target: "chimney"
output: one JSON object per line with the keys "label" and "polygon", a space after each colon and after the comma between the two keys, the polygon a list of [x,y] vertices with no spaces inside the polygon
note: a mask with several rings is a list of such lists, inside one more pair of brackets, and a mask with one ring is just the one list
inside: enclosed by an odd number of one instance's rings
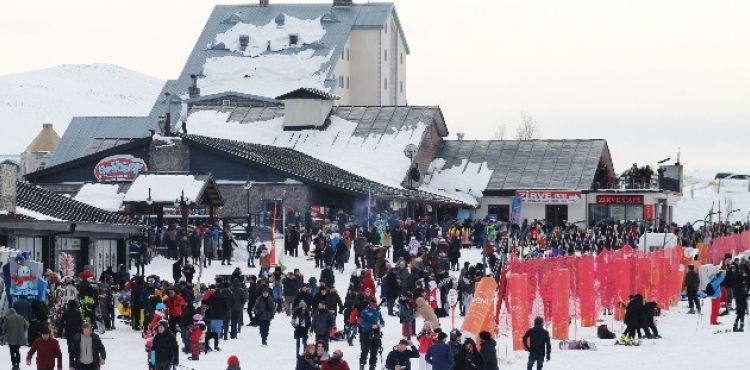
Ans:
{"label": "chimney", "polygon": [[16,213],[17,197],[17,192],[16,185],[18,177],[18,166],[14,163],[10,161],[5,161],[0,164],[0,213]]}
{"label": "chimney", "polygon": [[269,0],[260,0],[259,2],[259,6],[262,7],[268,7],[269,5]]}
{"label": "chimney", "polygon": [[200,88],[197,87],[197,75],[191,73],[190,77],[192,80],[192,85],[188,88],[189,96],[190,98],[194,98],[200,96]]}
{"label": "chimney", "polygon": [[334,102],[340,97],[321,90],[309,88],[301,88],[278,97],[275,99],[284,101],[284,121],[283,125],[285,130],[293,130],[314,129],[324,127],[333,108]]}
{"label": "chimney", "polygon": [[462,133],[456,133],[458,141],[463,141],[464,135],[466,134]]}
{"label": "chimney", "polygon": [[334,0],[333,2],[333,6],[349,6],[353,5],[353,0]]}

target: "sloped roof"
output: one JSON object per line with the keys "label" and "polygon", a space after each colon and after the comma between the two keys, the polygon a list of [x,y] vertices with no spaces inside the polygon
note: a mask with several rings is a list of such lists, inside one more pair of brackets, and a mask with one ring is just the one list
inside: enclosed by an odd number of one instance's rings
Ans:
{"label": "sloped roof", "polygon": [[17,182],[17,206],[35,213],[46,216],[47,219],[54,219],[67,221],[91,223],[115,225],[139,225],[138,221],[130,219],[126,216],[100,209],[58,194],[53,193],[45,189],[27,183]]}
{"label": "sloped roof", "polygon": [[337,100],[341,98],[334,94],[318,89],[312,88],[302,87],[281,95],[275,98],[276,100],[297,99],[314,99],[333,100]]}
{"label": "sloped roof", "polygon": [[48,163],[48,167],[58,165],[92,153],[91,147],[96,147],[97,138],[112,139],[122,139],[113,145],[118,145],[130,139],[150,137],[149,129],[159,131],[158,123],[156,118],[142,117],[74,117],[66,130],[58,147]]}
{"label": "sloped roof", "polygon": [[42,129],[40,132],[25,149],[25,152],[54,152],[57,148],[60,141],[60,137],[54,129],[52,123],[44,123]]}
{"label": "sloped roof", "polygon": [[443,168],[447,169],[461,165],[465,166],[469,163],[480,164],[479,169],[486,168],[493,171],[485,190],[550,189],[591,189],[600,159],[609,160],[608,149],[606,140],[541,140],[521,141],[513,140],[501,141],[481,140],[445,141],[436,158],[446,161]]}
{"label": "sloped roof", "polygon": [[186,141],[203,148],[220,152],[267,168],[275,172],[291,178],[325,187],[331,188],[354,194],[366,195],[369,191],[374,197],[406,197],[446,203],[462,204],[463,202],[444,196],[423,191],[400,188],[385,185],[354,174],[345,170],[292,149],[223,139],[219,139],[196,135],[179,135]]}

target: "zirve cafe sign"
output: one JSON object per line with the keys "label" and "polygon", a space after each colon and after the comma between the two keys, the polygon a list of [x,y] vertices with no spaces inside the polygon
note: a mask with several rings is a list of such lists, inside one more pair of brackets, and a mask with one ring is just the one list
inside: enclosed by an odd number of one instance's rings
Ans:
{"label": "zirve cafe sign", "polygon": [[642,204],[644,200],[643,195],[597,195],[597,203],[600,204]]}
{"label": "zirve cafe sign", "polygon": [[129,155],[114,155],[103,159],[98,162],[95,167],[94,172],[95,177],[101,182],[116,181],[134,181],[138,175],[148,170],[146,163],[142,159]]}
{"label": "zirve cafe sign", "polygon": [[516,195],[525,203],[563,204],[572,204],[581,201],[582,197],[580,191],[569,191],[547,190],[517,190]]}

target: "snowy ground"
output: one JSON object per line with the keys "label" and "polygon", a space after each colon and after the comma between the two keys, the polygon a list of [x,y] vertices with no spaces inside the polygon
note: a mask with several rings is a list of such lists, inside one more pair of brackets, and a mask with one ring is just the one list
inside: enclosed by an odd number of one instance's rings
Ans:
{"label": "snowy ground", "polygon": [[[721,220],[725,221],[729,210],[740,209],[729,217],[731,222],[746,221],[750,210],[750,185],[747,180],[722,180],[720,184],[718,180],[697,180],[689,181],[687,179],[683,191],[683,197],[674,207],[675,220],[679,225],[705,218],[712,208],[716,212],[721,210]],[[713,220],[718,222],[718,216],[714,216]]]}
{"label": "snowy ground", "polygon": [[[748,334],[742,333],[715,334],[716,328],[708,325],[708,316],[685,315],[686,307],[682,304],[658,317],[657,324],[663,339],[645,342],[641,347],[614,346],[611,340],[604,341],[596,339],[594,328],[578,329],[577,337],[597,343],[598,351],[558,351],[557,343],[553,343],[552,361],[545,365],[545,369],[652,369],[658,367],[663,370],[672,369],[722,369],[737,368],[737,359],[735,355],[746,349]],[[258,329],[253,327],[244,327],[238,339],[220,343],[222,351],[202,355],[200,362],[188,361],[185,355],[181,354],[180,363],[190,369],[199,370],[214,370],[226,368],[226,358],[233,354],[239,356],[243,370],[263,369],[272,367],[276,369],[294,369],[295,365],[292,329],[288,318],[281,313],[272,322],[268,348],[261,347]],[[119,324],[117,330],[103,335],[103,340],[109,355],[105,369],[120,370],[146,369],[146,355],[140,334],[131,330],[123,324]],[[505,337],[500,337],[498,348],[502,369],[525,369],[525,352],[511,352]],[[385,315],[384,356],[400,338],[400,326],[396,318]],[[221,266],[218,262],[204,272],[202,281],[211,281],[216,274],[229,274],[236,267],[240,267],[244,273],[258,273],[254,270],[247,269],[245,261],[237,261],[231,266]],[[319,276],[319,271],[313,267],[314,263],[300,257],[287,259],[285,263],[290,269],[300,268],[307,276]],[[346,342],[332,342],[332,349],[341,348],[347,362],[356,370],[359,356],[358,342],[354,347],[347,346]],[[161,276],[171,276],[171,261],[158,257],[146,270],[146,274],[157,274]],[[346,291],[349,275],[355,266],[350,263],[344,274],[337,274],[336,286],[341,293]],[[617,333],[623,329],[621,323],[612,321],[609,316],[605,321]],[[478,250],[464,253],[466,260],[474,262],[479,260]],[[734,316],[723,317],[721,329],[730,328]],[[0,351],[0,364],[9,364],[8,351]],[[441,319],[443,328],[450,328],[450,318]],[[68,363],[64,340],[62,341],[64,360]],[[342,328],[342,315],[338,315],[338,326]],[[460,327],[462,319],[458,317],[455,324]],[[413,369],[418,369],[417,361],[413,361]],[[418,319],[418,328],[422,325],[422,319]],[[23,364],[22,369],[31,369]],[[27,350],[21,350],[24,357]],[[571,337],[576,333],[571,329]]]}

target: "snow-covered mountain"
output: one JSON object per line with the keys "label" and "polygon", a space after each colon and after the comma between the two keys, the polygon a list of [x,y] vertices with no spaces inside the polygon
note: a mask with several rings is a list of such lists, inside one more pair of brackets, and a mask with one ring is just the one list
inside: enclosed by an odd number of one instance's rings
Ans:
{"label": "snow-covered mountain", "polygon": [[[750,185],[747,180],[714,180],[686,177],[684,184],[682,199],[674,207],[674,221],[681,225],[701,219],[704,219],[711,209],[715,212],[721,211],[721,220],[724,221],[731,210],[739,210],[731,213],[730,221],[747,221],[750,210]],[[718,214],[712,219],[718,222]]]}
{"label": "snow-covered mountain", "polygon": [[104,64],[91,64],[89,65],[66,65],[15,74],[0,76],[0,125],[1,131],[0,145],[2,153],[21,153],[40,130],[43,122],[51,122],[58,133],[62,135],[73,116],[124,116],[147,115],[165,81],[114,65]]}

